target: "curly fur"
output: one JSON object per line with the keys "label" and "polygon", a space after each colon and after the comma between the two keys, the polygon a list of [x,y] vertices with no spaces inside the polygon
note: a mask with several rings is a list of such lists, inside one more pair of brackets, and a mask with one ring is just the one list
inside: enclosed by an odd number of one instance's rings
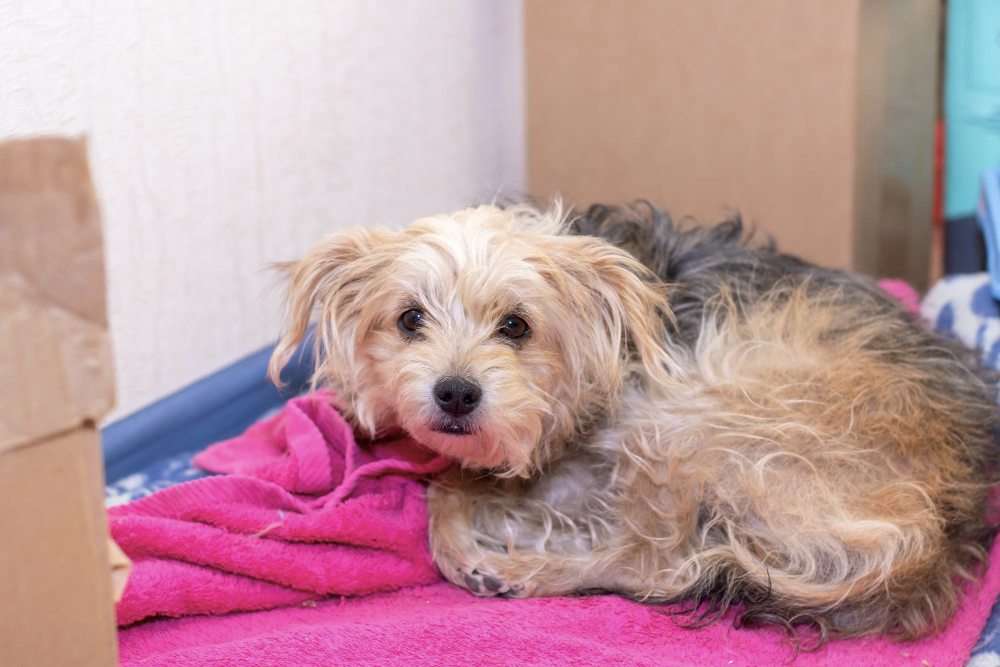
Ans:
{"label": "curly fur", "polygon": [[[322,361],[316,379],[338,390],[353,422],[373,436],[396,426],[464,465],[433,482],[429,492],[432,551],[445,577],[482,595],[537,596],[609,591],[652,602],[690,601],[693,623],[710,622],[735,605],[738,623],[766,622],[819,628],[820,637],[881,634],[909,640],[940,629],[953,614],[961,580],[975,577],[994,529],[986,520],[987,494],[997,471],[993,429],[997,417],[993,380],[975,366],[972,354],[924,330],[866,277],[810,265],[751,238],[738,218],[714,227],[675,223],[648,203],[624,208],[597,206],[572,217],[527,206],[477,208],[418,221],[402,232],[351,229],[327,238],[293,268],[289,330],[271,360],[277,374],[318,310]],[[440,418],[430,394],[435,379],[454,374],[475,378],[484,391],[467,436],[444,435],[432,428]],[[513,312],[529,321],[531,337],[515,346],[497,336],[498,321]],[[396,323],[402,311],[420,307],[429,321],[417,337],[400,336]]]}

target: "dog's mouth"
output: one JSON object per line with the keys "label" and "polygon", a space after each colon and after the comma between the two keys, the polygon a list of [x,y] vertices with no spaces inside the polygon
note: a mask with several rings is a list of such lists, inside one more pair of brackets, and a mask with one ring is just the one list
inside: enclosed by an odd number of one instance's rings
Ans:
{"label": "dog's mouth", "polygon": [[454,436],[464,436],[471,435],[473,431],[461,423],[455,422],[444,422],[433,424],[429,429],[437,433]]}
{"label": "dog's mouth", "polygon": [[425,420],[415,419],[408,421],[404,427],[415,440],[430,449],[468,466],[479,468],[495,468],[504,463],[504,448],[495,441],[496,437],[490,429],[490,423],[481,417],[471,419],[467,416],[438,414]]}

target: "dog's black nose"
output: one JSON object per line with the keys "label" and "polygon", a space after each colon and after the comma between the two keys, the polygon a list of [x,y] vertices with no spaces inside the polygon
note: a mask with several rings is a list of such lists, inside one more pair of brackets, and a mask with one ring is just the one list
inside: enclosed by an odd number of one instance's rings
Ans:
{"label": "dog's black nose", "polygon": [[457,416],[469,414],[477,407],[481,397],[481,389],[478,384],[470,380],[457,377],[446,377],[439,380],[435,385],[433,391],[436,403],[446,413]]}

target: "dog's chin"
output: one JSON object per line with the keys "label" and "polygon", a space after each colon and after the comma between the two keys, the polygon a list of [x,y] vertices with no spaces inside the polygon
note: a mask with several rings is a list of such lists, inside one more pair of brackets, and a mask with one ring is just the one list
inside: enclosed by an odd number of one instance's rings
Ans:
{"label": "dog's chin", "polygon": [[496,452],[497,448],[481,429],[470,423],[456,420],[425,423],[406,423],[405,428],[413,438],[428,448],[455,459],[465,465],[480,467],[497,467],[503,463],[502,452]]}

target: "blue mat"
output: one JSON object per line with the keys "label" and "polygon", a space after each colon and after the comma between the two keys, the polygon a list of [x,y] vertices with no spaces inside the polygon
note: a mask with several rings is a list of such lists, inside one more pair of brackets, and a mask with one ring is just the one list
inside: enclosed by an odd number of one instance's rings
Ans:
{"label": "blue mat", "polygon": [[159,490],[187,481],[206,476],[210,474],[194,467],[191,460],[198,452],[186,452],[148,465],[142,469],[124,477],[107,486],[105,490],[105,505],[110,507],[127,503],[151,494]]}
{"label": "blue mat", "polygon": [[[124,504],[143,497],[170,486],[206,476],[211,474],[195,467],[192,462],[193,457],[204,448],[193,451],[182,452],[148,464],[137,471],[116,480],[105,488],[105,505],[109,507]],[[277,413],[281,408],[277,407],[270,409],[250,420],[250,424],[267,418]]]}
{"label": "blue mat", "polygon": [[973,651],[967,667],[1000,667],[1000,601],[994,606],[980,639]]}

